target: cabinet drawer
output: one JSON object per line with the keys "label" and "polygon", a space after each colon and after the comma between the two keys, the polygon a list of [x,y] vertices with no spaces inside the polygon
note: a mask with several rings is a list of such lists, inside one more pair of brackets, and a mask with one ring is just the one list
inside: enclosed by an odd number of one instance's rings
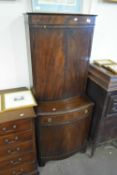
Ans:
{"label": "cabinet drawer", "polygon": [[108,106],[107,110],[107,114],[110,114],[117,113],[117,95],[109,95],[108,101],[108,105],[106,106]]}
{"label": "cabinet drawer", "polygon": [[[36,164],[30,163],[32,164],[25,164],[17,166],[15,166],[12,168],[8,170],[8,169],[5,171],[1,171],[0,174],[3,175],[31,175],[29,174],[34,175],[36,175],[37,170],[35,169],[37,169]],[[34,172],[36,173],[33,173]]]}
{"label": "cabinet drawer", "polygon": [[71,25],[86,24],[94,24],[95,22],[95,17],[92,15],[93,16],[89,15],[82,15],[78,16],[80,15],[74,15],[76,14],[69,16],[71,15],[67,15],[63,14],[65,15],[54,14],[50,15],[52,14],[42,14],[40,15],[36,14],[32,14],[34,15],[29,15],[29,23],[34,25],[41,24],[49,24],[53,25],[54,23],[54,25],[67,24]]}
{"label": "cabinet drawer", "polygon": [[15,132],[23,131],[32,129],[32,119],[21,119],[23,120],[18,120],[7,122],[0,124],[0,135],[3,135]]}
{"label": "cabinet drawer", "polygon": [[38,113],[40,116],[49,115],[64,114],[70,112],[74,112],[79,111],[87,109],[85,108],[93,107],[94,104],[85,96],[79,96],[81,97],[77,97],[69,98],[65,100],[52,101],[46,102],[40,102],[37,111],[38,109]]}
{"label": "cabinet drawer", "polygon": [[14,145],[16,143],[27,141],[34,139],[33,138],[33,131],[31,130],[22,132],[18,133],[15,133],[7,135],[0,137],[0,147],[5,146],[6,144],[6,146],[10,145]]}
{"label": "cabinet drawer", "polygon": [[0,171],[4,170],[7,166],[7,168],[12,168],[12,167],[26,163],[36,163],[36,157],[34,153],[31,153],[27,154],[22,154],[15,156],[10,157],[4,160],[0,160]]}
{"label": "cabinet drawer", "polygon": [[35,114],[33,108],[23,108],[25,109],[20,109],[9,111],[4,112],[0,114],[0,123],[11,121],[18,120],[18,119],[33,118],[35,117]]}
{"label": "cabinet drawer", "polygon": [[35,144],[31,141],[27,141],[27,142],[16,144],[15,144],[11,146],[7,146],[3,147],[0,148],[0,157],[4,157],[11,156],[23,153],[31,152],[31,151],[35,150],[34,145]]}
{"label": "cabinet drawer", "polygon": [[73,112],[61,115],[56,115],[44,116],[40,116],[39,121],[40,119],[40,124],[43,125],[49,125],[54,124],[52,125],[56,124],[55,125],[61,124],[65,124],[69,123],[68,124],[76,121],[86,117],[90,116],[92,111],[92,107],[88,107],[90,108],[86,108],[82,110],[75,112]]}

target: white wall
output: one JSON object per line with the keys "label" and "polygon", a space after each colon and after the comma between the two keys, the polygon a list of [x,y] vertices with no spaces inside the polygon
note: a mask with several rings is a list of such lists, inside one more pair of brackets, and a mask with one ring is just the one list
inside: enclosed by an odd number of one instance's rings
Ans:
{"label": "white wall", "polygon": [[0,2],[0,89],[5,89],[19,87],[25,86],[29,86],[28,66],[27,61],[26,47],[25,34],[25,30],[23,14],[24,13],[30,10],[30,5],[29,0],[14,0],[6,1],[8,0],[3,0],[1,1]]}
{"label": "white wall", "polygon": [[[12,88],[16,87],[29,86],[29,73],[27,61],[26,43],[25,34],[25,30],[23,14],[31,9],[30,2],[32,0],[1,0],[0,3],[0,89],[5,89]],[[84,13],[86,13],[90,11],[91,13],[98,14],[95,31],[92,50],[91,59],[97,59],[110,58],[116,60],[117,60],[117,3],[113,4],[114,3],[109,3],[103,2],[106,0],[89,0],[85,1],[85,0],[84,1],[85,6],[83,7]],[[90,5],[92,1],[92,5],[90,7]]]}
{"label": "white wall", "polygon": [[91,13],[98,14],[97,19],[94,36],[93,43],[91,58],[92,59],[112,59],[115,61],[117,61],[117,3],[111,3],[107,2],[104,0],[93,0],[92,3],[93,1],[91,8]]}

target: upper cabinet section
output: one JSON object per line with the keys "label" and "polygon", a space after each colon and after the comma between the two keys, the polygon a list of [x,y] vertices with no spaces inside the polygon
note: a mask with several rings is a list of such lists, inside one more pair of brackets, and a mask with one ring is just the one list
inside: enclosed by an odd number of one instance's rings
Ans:
{"label": "upper cabinet section", "polygon": [[42,14],[30,13],[29,15],[28,13],[29,30],[31,50],[32,64],[33,78],[33,82],[34,90],[36,98],[40,101],[53,100],[60,100],[77,96],[83,95],[85,92],[87,77],[88,67],[91,49],[95,20],[95,16],[91,15],[59,14]]}

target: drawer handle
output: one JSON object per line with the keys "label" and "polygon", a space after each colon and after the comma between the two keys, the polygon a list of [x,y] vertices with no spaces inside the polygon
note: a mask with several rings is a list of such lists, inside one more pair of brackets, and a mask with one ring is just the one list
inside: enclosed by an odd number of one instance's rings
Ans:
{"label": "drawer handle", "polygon": [[89,18],[87,18],[86,22],[89,23],[91,23],[91,19]]}
{"label": "drawer handle", "polygon": [[56,111],[56,108],[52,108],[52,111]]}
{"label": "drawer handle", "polygon": [[15,129],[18,127],[15,125],[13,125],[12,128]]}
{"label": "drawer handle", "polygon": [[24,115],[24,113],[21,113],[20,116],[23,117]]}
{"label": "drawer handle", "polygon": [[10,154],[10,153],[13,151],[9,150],[6,152]]}
{"label": "drawer handle", "polygon": [[14,139],[14,140],[9,141],[9,139],[5,139],[4,141],[6,144],[10,144],[13,143],[19,139],[17,135]]}
{"label": "drawer handle", "polygon": [[22,158],[17,158],[19,159],[15,161],[11,160],[10,163],[14,165],[15,165],[19,164],[22,160]]}
{"label": "drawer handle", "polygon": [[74,21],[78,21],[78,18],[76,17],[75,16]]}
{"label": "drawer handle", "polygon": [[[10,131],[5,127],[4,128],[3,126],[2,131],[6,132]],[[15,125],[13,125],[12,128],[15,129],[18,127]]]}
{"label": "drawer handle", "polygon": [[16,150],[19,151],[22,149],[19,147],[17,147]]}
{"label": "drawer handle", "polygon": [[111,109],[115,112],[117,112],[117,108],[115,107],[114,107]]}
{"label": "drawer handle", "polygon": [[19,172],[13,171],[12,174],[15,175],[21,175],[19,174],[23,173],[24,169],[23,171],[23,168],[18,171]]}
{"label": "drawer handle", "polygon": [[22,149],[19,147],[17,147],[16,150],[10,150],[10,149],[6,152],[9,154],[17,152],[18,152]]}
{"label": "drawer handle", "polygon": [[52,118],[48,118],[48,122],[51,123],[52,122]]}
{"label": "drawer handle", "polygon": [[1,129],[6,132],[8,130],[6,129],[8,128],[4,127]]}
{"label": "drawer handle", "polygon": [[86,115],[88,113],[88,109],[85,109],[84,113],[85,112]]}

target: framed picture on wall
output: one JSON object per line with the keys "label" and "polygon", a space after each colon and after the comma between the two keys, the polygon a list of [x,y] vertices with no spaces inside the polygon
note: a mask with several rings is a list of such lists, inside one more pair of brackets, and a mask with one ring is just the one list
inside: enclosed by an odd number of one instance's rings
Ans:
{"label": "framed picture on wall", "polygon": [[33,12],[46,12],[61,13],[81,13],[82,9],[82,0],[32,0],[32,8]]}

